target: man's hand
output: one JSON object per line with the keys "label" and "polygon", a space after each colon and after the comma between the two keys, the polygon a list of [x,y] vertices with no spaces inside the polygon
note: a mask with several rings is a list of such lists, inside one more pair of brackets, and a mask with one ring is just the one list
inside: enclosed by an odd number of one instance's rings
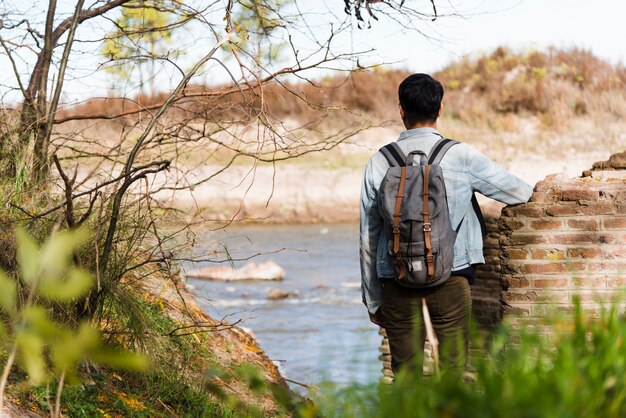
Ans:
{"label": "man's hand", "polygon": [[382,313],[382,309],[380,308],[375,312],[377,313],[373,314],[369,313],[370,321],[375,324],[379,326],[384,328],[384,324],[385,322],[384,317]]}

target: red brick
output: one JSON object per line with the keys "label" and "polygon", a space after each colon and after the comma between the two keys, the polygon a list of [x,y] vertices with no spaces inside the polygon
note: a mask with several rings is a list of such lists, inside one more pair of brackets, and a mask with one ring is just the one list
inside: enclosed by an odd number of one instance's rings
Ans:
{"label": "red brick", "polygon": [[[528,317],[530,314],[530,306],[524,305],[526,306],[505,306],[503,310],[504,316],[508,317],[507,322],[510,326],[520,328],[521,326],[519,320],[520,317]],[[510,335],[506,339],[512,344],[520,344],[520,336]]]}
{"label": "red brick", "polygon": [[617,238],[610,234],[584,233],[573,233],[569,234],[559,234],[551,237],[550,242],[557,244],[577,244],[582,243],[603,244],[615,242],[616,239]]}
{"label": "red brick", "polygon": [[536,292],[532,291],[520,292],[515,292],[505,291],[501,293],[501,295],[503,300],[507,302],[526,302],[538,300],[538,296]]}
{"label": "red brick", "polygon": [[543,207],[532,203],[515,206],[511,206],[505,207],[502,211],[502,217],[515,216],[523,216],[535,218],[542,217],[545,213]]}
{"label": "red brick", "polygon": [[509,237],[502,237],[500,241],[503,246],[513,245],[511,246],[522,245],[537,244],[548,243],[548,237],[540,234],[524,234],[516,233]]}
{"label": "red brick", "polygon": [[564,190],[562,193],[562,200],[567,201],[590,200],[596,200],[600,197],[598,191],[582,189],[572,189],[568,190]]}
{"label": "red brick", "polygon": [[562,262],[556,262],[554,263],[539,263],[525,264],[520,266],[520,271],[523,273],[530,274],[553,273],[559,273],[568,272],[569,270],[566,264]]}
{"label": "red brick", "polygon": [[559,200],[559,196],[554,194],[550,191],[546,192],[541,192],[537,191],[539,192],[534,192],[531,197],[530,201],[534,203],[538,203],[542,204],[549,203],[553,203]]}
{"label": "red brick", "polygon": [[568,263],[568,267],[571,268],[572,273],[589,272],[600,272],[605,271],[611,268],[611,267],[605,263],[601,262],[576,261],[574,262]]}
{"label": "red brick", "polygon": [[603,228],[608,229],[626,229],[626,217],[617,217],[613,218],[608,218],[603,220],[602,222]]}
{"label": "red brick", "polygon": [[594,220],[583,220],[571,219],[567,221],[567,226],[572,229],[592,231],[598,230],[599,226],[598,221]]}
{"label": "red brick", "polygon": [[516,274],[521,273],[519,264],[510,262],[503,261],[501,265],[501,272],[504,274]]}
{"label": "red brick", "polygon": [[534,188],[535,193],[536,192],[544,192],[552,190],[553,183],[543,180],[538,182],[537,182]]}
{"label": "red brick", "polygon": [[563,278],[555,278],[553,279],[533,279],[533,287],[540,289],[553,288],[566,288],[568,285],[568,280]]}
{"label": "red brick", "polygon": [[605,279],[601,278],[573,278],[572,281],[573,285],[577,288],[601,288],[606,287],[606,283]]}
{"label": "red brick", "polygon": [[537,260],[564,260],[564,252],[560,250],[554,249],[537,249],[532,251],[531,252],[531,258]]}
{"label": "red brick", "polygon": [[610,215],[616,213],[616,206],[611,203],[605,202],[603,203],[595,203],[581,207],[581,212],[586,215]]}
{"label": "red brick", "polygon": [[531,306],[531,315],[536,317],[539,316],[539,317],[548,315],[547,314],[547,309],[546,305],[535,305]]}
{"label": "red brick", "polygon": [[509,278],[508,281],[507,279],[509,288],[518,289],[525,288],[529,288],[530,286],[530,282],[528,279],[524,278]]}
{"label": "red brick", "polygon": [[559,302],[566,302],[569,300],[568,293],[564,288],[560,290],[543,290],[537,293],[537,297],[536,300],[542,302],[558,303]]}
{"label": "red brick", "polygon": [[611,297],[610,293],[599,291],[579,291],[577,292],[573,292],[572,297],[578,297],[581,302],[609,302]]}
{"label": "red brick", "polygon": [[526,250],[515,248],[508,248],[504,247],[502,251],[504,257],[515,260],[519,260],[526,259],[528,256],[528,251]]}
{"label": "red brick", "polygon": [[610,288],[619,288],[626,287],[626,277],[619,277],[615,278],[611,278],[607,279],[607,286]]}
{"label": "red brick", "polygon": [[537,230],[545,230],[558,229],[562,228],[563,224],[564,223],[560,220],[551,220],[539,219],[541,220],[532,221],[530,225],[531,228]]}
{"label": "red brick", "polygon": [[622,245],[606,245],[602,246],[602,251],[605,259],[619,258],[626,259],[626,244]]}
{"label": "red brick", "polygon": [[601,249],[598,247],[577,247],[573,248],[567,248],[567,258],[592,258],[599,257],[601,253]]}
{"label": "red brick", "polygon": [[501,218],[499,225],[499,229],[506,231],[514,231],[519,230],[525,227],[525,223],[522,221],[516,218],[504,217],[506,218]]}
{"label": "red brick", "polygon": [[626,202],[626,190],[623,190],[616,192],[614,195],[616,201],[620,203],[622,202]]}
{"label": "red brick", "polygon": [[620,204],[622,205],[617,205],[616,209],[616,213],[619,214],[623,215],[626,214],[626,204]]}
{"label": "red brick", "polygon": [[577,205],[568,205],[556,204],[558,205],[553,205],[546,208],[546,212],[548,215],[557,217],[564,216],[568,216],[579,215],[583,214],[582,208]]}

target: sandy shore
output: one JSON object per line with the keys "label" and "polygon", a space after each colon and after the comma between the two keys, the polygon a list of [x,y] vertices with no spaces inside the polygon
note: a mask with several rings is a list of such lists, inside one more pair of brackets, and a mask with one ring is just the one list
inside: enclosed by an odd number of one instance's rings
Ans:
{"label": "sandy shore", "polygon": [[[191,212],[202,208],[206,216],[216,219],[227,219],[233,217],[263,222],[302,222],[306,223],[325,222],[354,222],[358,221],[359,198],[363,169],[349,168],[326,169],[294,164],[279,164],[275,167],[264,166],[256,167],[253,171],[248,167],[234,167],[219,175],[212,181],[197,187],[192,191],[177,192],[175,200],[176,206]],[[610,151],[598,151],[593,153],[571,155],[566,158],[552,159],[547,156],[539,156],[535,154],[524,155],[509,161],[497,161],[506,169],[533,185],[545,178],[548,174],[563,173],[570,177],[577,177],[595,161],[604,160],[609,157]],[[206,166],[195,172],[198,177],[209,175],[220,167]],[[487,203],[489,199],[480,199],[481,204]]]}

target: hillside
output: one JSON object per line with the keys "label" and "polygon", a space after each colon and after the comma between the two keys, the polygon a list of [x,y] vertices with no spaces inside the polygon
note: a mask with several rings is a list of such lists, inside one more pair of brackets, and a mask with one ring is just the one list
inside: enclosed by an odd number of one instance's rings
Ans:
{"label": "hillside", "polygon": [[[80,368],[82,382],[67,387],[62,394],[63,416],[80,417],[123,417],[127,416],[148,417],[193,416],[284,416],[286,404],[279,402],[273,395],[293,396],[275,365],[268,358],[253,337],[225,320],[217,320],[204,313],[194,298],[180,282],[171,282],[153,278],[140,285],[145,306],[155,321],[151,329],[152,333],[166,332],[162,338],[151,337],[150,342],[161,346],[144,348],[153,360],[153,366],[147,375],[116,371],[94,365]],[[12,417],[37,417],[49,415],[50,399],[45,387],[31,388],[20,383],[25,376],[19,371],[12,376],[7,394],[5,413]],[[256,373],[266,382],[267,388],[262,387],[255,379]],[[117,342],[126,345],[124,334],[117,336]]]}

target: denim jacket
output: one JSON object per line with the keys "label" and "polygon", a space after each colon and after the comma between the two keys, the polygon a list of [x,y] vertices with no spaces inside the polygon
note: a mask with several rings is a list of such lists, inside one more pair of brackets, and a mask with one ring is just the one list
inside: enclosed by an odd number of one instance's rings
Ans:
{"label": "denim jacket", "polygon": [[[443,172],[452,227],[456,230],[460,226],[454,248],[453,270],[460,270],[474,264],[484,263],[483,252],[483,243],[479,220],[472,208],[471,197],[475,191],[506,204],[518,204],[528,202],[532,193],[532,186],[506,171],[471,145],[460,143],[449,149],[440,164]],[[383,229],[383,221],[378,209],[378,190],[389,165],[382,153],[378,152],[368,162],[365,169],[361,192],[360,207],[360,250],[361,282],[363,301],[370,313],[375,314],[382,302],[382,278],[394,277],[394,269]],[[428,154],[441,135],[434,128],[417,128],[402,132],[397,142],[406,155],[413,150],[421,150]]]}

